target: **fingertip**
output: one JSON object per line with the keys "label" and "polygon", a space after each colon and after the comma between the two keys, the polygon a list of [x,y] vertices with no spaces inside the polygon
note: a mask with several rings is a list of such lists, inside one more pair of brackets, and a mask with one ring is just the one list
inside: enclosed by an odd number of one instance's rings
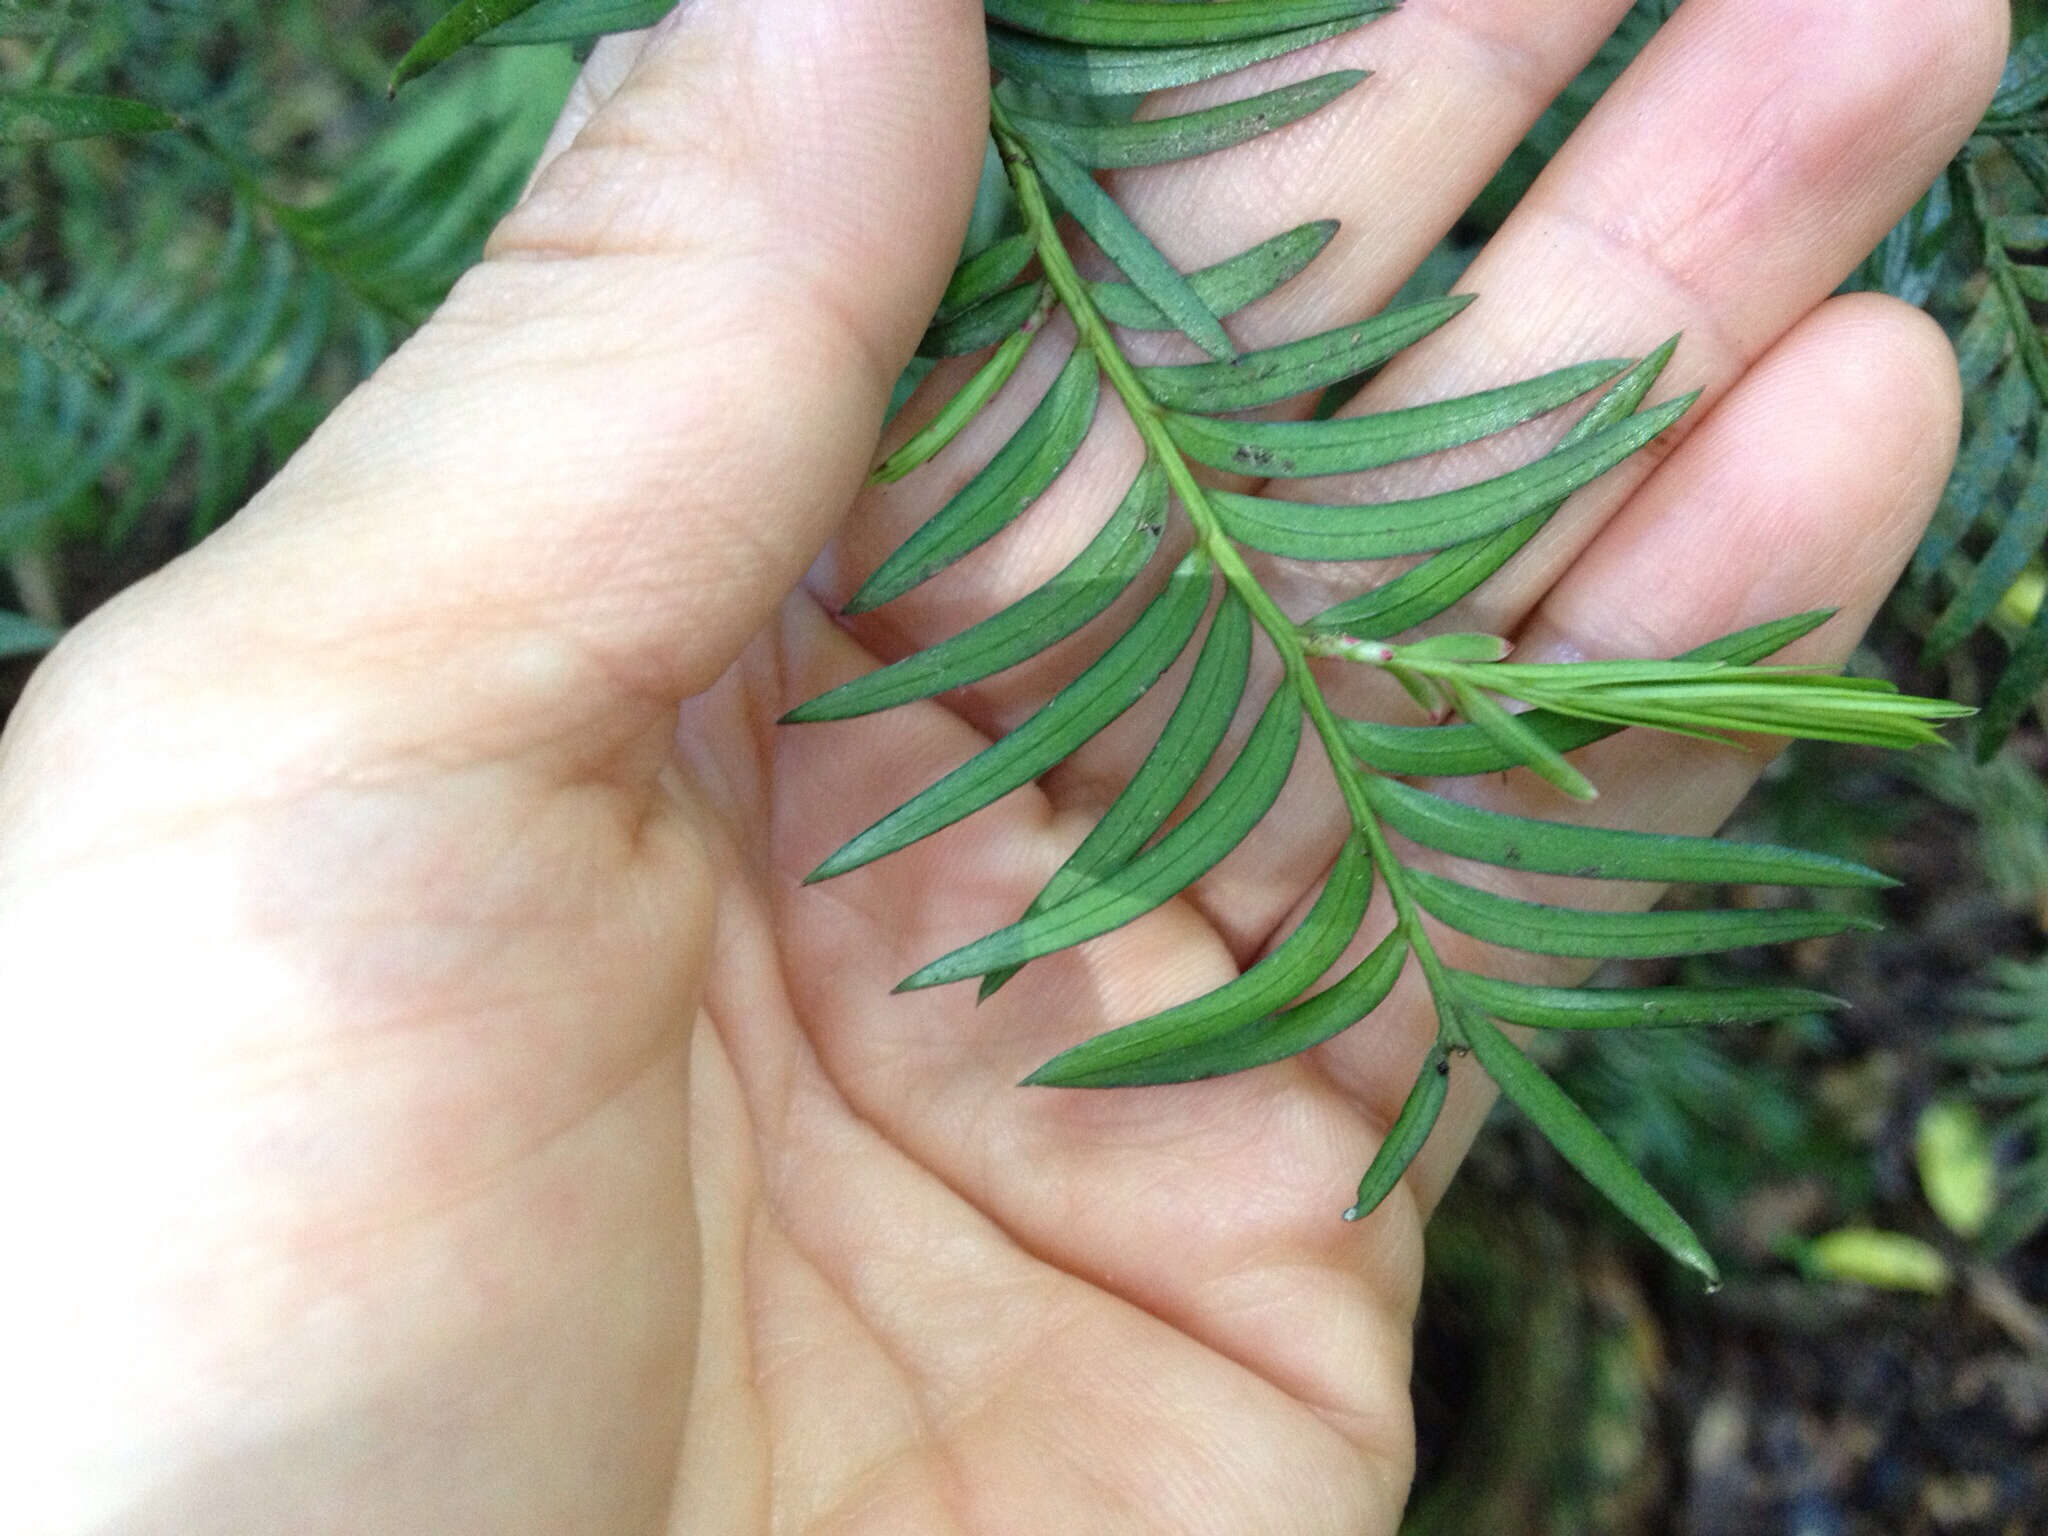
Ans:
{"label": "fingertip", "polygon": [[1883,295],[1858,294],[1830,300],[1795,327],[1714,406],[1546,596],[1523,646],[1562,644],[1583,655],[1667,655],[1744,626],[1822,606],[1842,609],[1845,617],[1786,655],[1788,661],[1845,655],[1914,548],[1946,480],[1956,445],[1961,398],[1953,354],[1939,326],[1911,307]]}

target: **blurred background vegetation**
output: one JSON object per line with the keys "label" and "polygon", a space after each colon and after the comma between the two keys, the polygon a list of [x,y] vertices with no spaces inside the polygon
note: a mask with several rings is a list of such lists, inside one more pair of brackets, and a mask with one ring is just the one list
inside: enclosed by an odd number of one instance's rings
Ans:
{"label": "blurred background vegetation", "polygon": [[[1408,1528],[1415,1533],[1686,1533],[1709,1536],[2048,1532],[2048,846],[2048,607],[2041,549],[2048,536],[2048,350],[2036,320],[2048,298],[2048,0],[2020,0],[2006,87],[1972,143],[1855,280],[1928,308],[1955,337],[1967,387],[1964,455],[1927,541],[1855,665],[1983,707],[1959,753],[1901,756],[1813,745],[1780,760],[1735,829],[1875,863],[1904,883],[1868,901],[1889,926],[1880,938],[1821,942],[1721,966],[1837,991],[1856,1008],[1738,1032],[1610,1033],[1561,1041],[1548,1065],[1709,1238],[1731,1279],[1708,1298],[1630,1232],[1522,1125],[1498,1120],[1435,1222],[1415,1373],[1423,1463]],[[228,516],[441,297],[519,188],[574,73],[567,47],[473,50],[388,102],[389,67],[446,3],[330,0],[0,0],[0,597],[0,705],[57,632]],[[1643,0],[1417,277],[1443,288],[1677,0]]]}

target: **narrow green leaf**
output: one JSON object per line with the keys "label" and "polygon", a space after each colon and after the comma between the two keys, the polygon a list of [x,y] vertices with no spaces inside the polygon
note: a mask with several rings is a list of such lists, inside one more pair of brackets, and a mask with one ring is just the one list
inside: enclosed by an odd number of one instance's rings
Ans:
{"label": "narrow green leaf", "polygon": [[1095,1088],[1184,1082],[1227,1074],[1266,1063],[1254,1026],[1268,1021],[1275,1010],[1299,994],[1334,962],[1356,933],[1373,891],[1372,861],[1361,840],[1347,839],[1318,899],[1303,923],[1275,948],[1238,977],[1207,994],[1093,1038],[1058,1055],[1023,1080],[1026,1085]]}
{"label": "narrow green leaf", "polygon": [[75,499],[89,491],[116,461],[128,453],[147,428],[156,398],[143,376],[132,373],[122,379],[117,393],[108,409],[91,414],[91,440],[67,445],[56,480],[43,486],[38,495],[0,502],[0,547],[11,551],[39,533]]}
{"label": "narrow green leaf", "polygon": [[999,391],[1014,373],[1038,331],[1034,328],[1013,333],[932,419],[870,473],[868,485],[894,483],[933,458],[949,444]]}
{"label": "narrow green leaf", "polygon": [[1139,374],[1153,400],[1172,410],[1208,414],[1247,410],[1286,399],[1368,370],[1439,328],[1471,302],[1467,295],[1403,306],[1361,322],[1272,348],[1245,354],[1232,362],[1140,368]]}
{"label": "narrow green leaf", "polygon": [[1489,676],[1503,679],[1499,692],[1557,677],[1560,686],[1596,697],[1606,692],[1626,695],[1662,688],[1681,694],[1710,689],[1719,682],[1736,683],[1759,674],[1797,689],[1846,687],[1854,692],[1896,694],[1896,686],[1882,678],[1838,675],[1811,668],[1763,668],[1753,672],[1721,662],[1682,657],[1673,659],[1631,658],[1555,663],[1504,663],[1486,669]]}
{"label": "narrow green leaf", "polygon": [[[1443,550],[1372,591],[1335,605],[1310,619],[1305,627],[1367,639],[1389,639],[1438,616],[1496,572],[1540,530],[1564,503],[1560,500],[1499,531]],[[1601,430],[1626,419],[1637,410],[1674,353],[1678,340],[1674,336],[1615,382],[1563,438],[1558,447],[1572,447]]]}
{"label": "narrow green leaf", "polygon": [[1335,71],[1251,97],[1163,118],[1098,122],[1054,119],[1014,112],[1011,120],[1017,132],[1033,145],[1056,145],[1080,165],[1098,169],[1132,168],[1185,160],[1233,147],[1307,117],[1366,79],[1366,70]]}
{"label": "narrow green leaf", "polygon": [[1206,799],[1157,842],[1114,875],[1034,917],[1012,925],[935,960],[898,984],[897,991],[914,990],[966,979],[1043,956],[1105,934],[1162,905],[1220,862],[1264,818],[1286,781],[1299,744],[1302,722],[1300,702],[1284,683],[1274,692],[1241,752]]}
{"label": "narrow green leaf", "polygon": [[[1196,461],[1237,473],[1266,477],[1313,477],[1373,469],[1473,442],[1548,413],[1614,377],[1626,364],[1598,361],[1565,368],[1521,383],[1445,401],[1361,416],[1318,421],[1220,421],[1183,414],[1168,415],[1167,424],[1176,443]],[[1422,547],[1441,547],[1442,540]]]}
{"label": "narrow green leaf", "polygon": [[[1503,771],[1520,764],[1471,725],[1415,726],[1343,719],[1340,724],[1348,745],[1363,763],[1384,773],[1419,777],[1468,776]],[[1833,610],[1816,610],[1745,629],[1684,653],[1684,659],[1750,663],[1773,654],[1832,618]],[[1516,718],[1558,751],[1567,752],[1614,734],[1619,727],[1533,710]]]}
{"label": "narrow green leaf", "polygon": [[934,321],[918,344],[917,355],[922,358],[939,359],[971,354],[1005,339],[1028,321],[1048,292],[1045,283],[1037,282],[1005,290],[971,304],[952,315]]}
{"label": "narrow green leaf", "polygon": [[1711,1287],[1719,1282],[1716,1266],[1691,1228],[1572,1100],[1484,1017],[1475,1015],[1463,1021],[1473,1052],[1505,1096],[1551,1141],[1560,1154],[1666,1253],[1703,1276]]}
{"label": "narrow green leaf", "polygon": [[0,0],[0,38],[40,38],[53,35],[72,23],[72,18],[65,14],[65,7],[52,7],[48,0]]}
{"label": "narrow green leaf", "polygon": [[1453,702],[1462,718],[1477,728],[1489,741],[1566,795],[1583,803],[1598,798],[1594,785],[1540,734],[1485,693],[1456,679],[1449,684]]}
{"label": "narrow green leaf", "polygon": [[[1302,271],[1324,249],[1339,227],[1335,219],[1302,224],[1209,267],[1187,274],[1186,281],[1199,300],[1217,316],[1229,315],[1270,294]],[[1089,297],[1099,313],[1112,324],[1137,330],[1171,330],[1179,328],[1158,306],[1127,282],[1096,281],[1088,283]]]}
{"label": "narrow green leaf", "polygon": [[2048,603],[2042,605],[2009,657],[1979,719],[1975,739],[1975,753],[1980,762],[1987,761],[1999,750],[2048,680]]}
{"label": "narrow green leaf", "polygon": [[394,69],[387,86],[393,94],[403,84],[433,69],[491,29],[534,7],[536,0],[462,0],[446,12],[411,46]]}
{"label": "narrow green leaf", "polygon": [[1187,1080],[1266,1065],[1298,1055],[1324,1043],[1353,1026],[1380,1005],[1397,981],[1409,950],[1398,931],[1385,937],[1365,959],[1337,982],[1289,1008],[1241,1026],[1234,1034],[1220,1036],[1200,1047],[1191,1047],[1181,1064]]}
{"label": "narrow green leaf", "polygon": [[1746,1024],[1768,1022],[1804,1014],[1835,1011],[1847,1006],[1841,999],[1822,993],[1792,987],[1741,987],[1563,988],[1532,986],[1458,971],[1454,974],[1459,995],[1489,1016],[1511,1024],[1553,1029],[1594,1029]]}
{"label": "narrow green leaf", "polygon": [[111,367],[86,340],[5,282],[0,282],[0,334],[24,345],[64,371],[94,383],[107,383],[114,377]]}
{"label": "narrow green leaf", "polygon": [[1377,588],[1323,610],[1305,622],[1303,628],[1320,633],[1340,633],[1359,639],[1389,640],[1441,614],[1492,576],[1537,533],[1564,504],[1560,501],[1540,509],[1508,527],[1444,548]]}
{"label": "narrow green leaf", "polygon": [[[1487,669],[1482,684],[1493,691],[1540,706],[1547,712],[1617,725],[1637,725],[1712,740],[1725,740],[1729,733],[1754,732],[1892,747],[1940,744],[1942,739],[1929,721],[1960,718],[1973,712],[1967,705],[1900,694],[1887,680],[1759,669],[1699,669],[1689,675],[1681,669],[1698,664],[1674,663],[1570,663],[1544,668],[1503,664]],[[1614,673],[1612,682],[1572,676],[1582,667]],[[1674,675],[1664,681],[1651,668],[1669,667]],[[1640,667],[1640,681],[1628,678],[1625,670]]]}
{"label": "narrow green leaf", "polygon": [[1045,491],[1073,457],[1092,425],[1099,395],[1100,373],[1093,353],[1078,347],[1032,413],[990,462],[883,562],[844,606],[848,615],[870,611],[916,587],[1001,531]]}
{"label": "narrow green leaf", "polygon": [[177,116],[147,103],[124,98],[41,89],[21,88],[0,90],[0,145],[9,147],[107,135],[146,134],[179,128],[182,122]]}
{"label": "narrow green leaf", "polygon": [[1354,1204],[1344,1212],[1344,1220],[1355,1221],[1370,1215],[1396,1186],[1428,1139],[1448,1094],[1449,1060],[1441,1043],[1433,1046],[1398,1115],[1361,1180]]}
{"label": "narrow green leaf", "polygon": [[1167,502],[1166,481],[1157,464],[1148,463],[1101,531],[1056,577],[995,615],[925,649],[822,694],[784,715],[782,723],[803,723],[856,717],[945,692],[1025,662],[1096,617],[1131,585],[1160,541]]}
{"label": "narrow green leaf", "polygon": [[[1192,789],[1222,743],[1248,681],[1251,638],[1249,610],[1237,595],[1226,588],[1183,693],[1151,751],[1088,834],[1027,908],[1024,917],[1034,916],[1111,874],[1148,841]],[[985,1000],[1017,973],[1014,966],[985,974],[979,996]]]}
{"label": "narrow green leaf", "polygon": [[1585,878],[1666,882],[1761,883],[1808,887],[1881,888],[1897,884],[1887,876],[1846,860],[1798,849],[1695,837],[1580,826],[1514,816],[1466,805],[1375,774],[1363,780],[1363,789],[1376,814],[1405,837],[1428,848],[1505,868]]}
{"label": "narrow green leaf", "polygon": [[1807,611],[1746,628],[1682,653],[1679,659],[1702,661],[1721,661],[1737,665],[1753,664],[1781,650],[1816,630],[1835,616],[1837,609],[1826,608]]}
{"label": "narrow green leaf", "polygon": [[1434,720],[1448,713],[1450,704],[1445,692],[1435,683],[1408,669],[1389,668],[1386,674],[1399,684],[1417,708]]}
{"label": "narrow green leaf", "polygon": [[848,872],[942,830],[1048,771],[1127,709],[1152,686],[1191,638],[1209,599],[1210,569],[1205,557],[1191,554],[1125,635],[1073,681],[1015,729],[848,842],[806,877],[809,884]]}
{"label": "narrow green leaf", "polygon": [[1987,286],[1955,342],[1957,369],[1966,393],[1976,394],[1987,384],[2007,355],[2007,319],[1997,293]]}
{"label": "narrow green leaf", "polygon": [[[1980,417],[1964,438],[1938,508],[1911,562],[1910,573],[1916,583],[1926,584],[1958,548],[1985,511],[1997,504],[1999,487],[2011,468],[2037,407],[2033,387],[2022,369],[2006,371],[1996,386],[1983,393]],[[2010,333],[2002,325],[1997,338],[2002,348]]]}
{"label": "narrow green leaf", "polygon": [[[1673,423],[1691,401],[1687,399],[1667,403],[1510,472],[1458,489],[1410,499],[1358,505],[1328,505],[1218,491],[1210,499],[1231,537],[1268,553],[1318,561],[1384,558],[1438,548],[1508,526],[1557,501],[1617,465]],[[1214,423],[1232,431],[1267,425],[1326,426],[1339,423],[1228,423]],[[1170,428],[1178,441],[1188,417],[1169,417]],[[1353,468],[1377,467],[1360,455]],[[1430,444],[1416,451],[1433,452],[1440,445]]]}
{"label": "narrow green leaf", "polygon": [[1989,621],[1993,612],[2048,536],[2048,455],[2038,456],[2027,485],[2001,516],[1996,537],[1973,568],[1967,581],[1929,632],[1922,648],[1922,665],[1929,665],[1942,658]]}
{"label": "narrow green leaf", "polygon": [[1191,84],[1225,75],[1357,29],[1368,17],[1360,15],[1232,42],[1181,47],[1111,47],[1065,43],[991,24],[987,32],[991,66],[1005,77],[1057,93],[1085,97],[1129,97]]}
{"label": "narrow green leaf", "polygon": [[1257,1027],[1259,1060],[1245,1065],[1263,1064],[1284,1059],[1326,1042],[1366,1017],[1385,1000],[1399,977],[1408,954],[1406,939],[1397,930],[1386,937],[1355,967],[1339,981],[1274,1016],[1271,1020]]}
{"label": "narrow green leaf", "polygon": [[[1211,357],[1227,360],[1238,355],[1219,321],[1189,283],[1087,171],[1054,145],[1025,139],[1029,160],[1054,196],[1110,260],[1144,296]],[[1120,4],[1135,4],[1138,0],[1120,0]]]}
{"label": "narrow green leaf", "polygon": [[1424,907],[1446,925],[1484,941],[1532,953],[1587,958],[1647,958],[1712,953],[1738,948],[1776,944],[1852,931],[1874,931],[1882,925],[1856,915],[1794,909],[1622,912],[1557,907],[1512,899],[1474,889],[1418,869],[1406,873]]}
{"label": "narrow green leaf", "polygon": [[638,30],[654,25],[675,8],[676,0],[539,0],[529,10],[482,35],[477,41],[487,46],[519,46],[548,43],[581,41],[607,34]]}
{"label": "narrow green leaf", "polygon": [[952,317],[997,294],[1019,278],[1036,254],[1035,241],[1027,232],[1004,237],[960,264],[956,269],[935,313],[940,320]]}
{"label": "narrow green leaf", "polygon": [[1324,22],[1363,19],[1392,9],[1392,0],[1215,0],[1197,5],[1173,0],[986,0],[984,8],[991,19],[1028,34],[1079,43],[1137,47],[1184,47],[1263,37]]}

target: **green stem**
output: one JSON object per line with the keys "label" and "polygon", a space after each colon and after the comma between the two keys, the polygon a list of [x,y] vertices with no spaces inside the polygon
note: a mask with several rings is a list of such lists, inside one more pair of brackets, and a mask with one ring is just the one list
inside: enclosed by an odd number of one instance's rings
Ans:
{"label": "green stem", "polygon": [[1153,398],[1096,307],[1064,243],[1026,145],[1016,136],[1000,102],[990,99],[992,130],[1048,283],[1076,325],[1079,345],[1089,348],[1134,423],[1149,456],[1160,464],[1174,493],[1187,514],[1200,547],[1267,636],[1320,739],[1353,823],[1355,835],[1363,839],[1394,903],[1397,922],[1423,970],[1437,1005],[1440,1032],[1453,1046],[1465,1046],[1464,1032],[1452,1006],[1447,970],[1429,938],[1417,900],[1363,791],[1360,766],[1347,748],[1340,722],[1311,670],[1305,632],[1288,617],[1251,572],[1207,498],[1206,491],[1166,428],[1167,410]]}

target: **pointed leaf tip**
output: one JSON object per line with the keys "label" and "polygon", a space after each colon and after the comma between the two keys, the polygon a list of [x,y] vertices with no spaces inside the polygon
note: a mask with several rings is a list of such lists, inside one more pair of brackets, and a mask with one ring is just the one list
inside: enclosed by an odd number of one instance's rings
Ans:
{"label": "pointed leaf tip", "polygon": [[1400,1181],[1427,1140],[1447,1098],[1450,1062],[1441,1040],[1433,1046],[1395,1120],[1362,1179],[1354,1203],[1344,1214],[1345,1221],[1356,1221],[1372,1213]]}
{"label": "pointed leaf tip", "polygon": [[1191,638],[1208,603],[1209,569],[1205,556],[1191,554],[1121,637],[1074,680],[1011,731],[849,841],[811,875],[816,880],[847,872],[942,830],[1046,772],[1132,706],[1157,681]]}
{"label": "pointed leaf tip", "polygon": [[[1235,359],[1239,354],[1213,310],[1090,173],[1057,145],[1019,133],[1030,163],[1045,185],[1135,289],[1212,358],[1221,362]],[[1018,186],[1027,203],[1037,193],[1028,178]]]}
{"label": "pointed leaf tip", "polygon": [[388,82],[388,94],[394,96],[401,85],[432,70],[491,29],[533,7],[538,0],[463,0],[448,10],[410,47],[394,68]]}
{"label": "pointed leaf tip", "polygon": [[1475,1057],[1511,1103],[1530,1119],[1560,1153],[1646,1235],[1673,1258],[1700,1274],[1710,1288],[1717,1286],[1721,1277],[1711,1256],[1684,1218],[1658,1193],[1576,1103],[1481,1014],[1470,1014],[1462,1020]]}

